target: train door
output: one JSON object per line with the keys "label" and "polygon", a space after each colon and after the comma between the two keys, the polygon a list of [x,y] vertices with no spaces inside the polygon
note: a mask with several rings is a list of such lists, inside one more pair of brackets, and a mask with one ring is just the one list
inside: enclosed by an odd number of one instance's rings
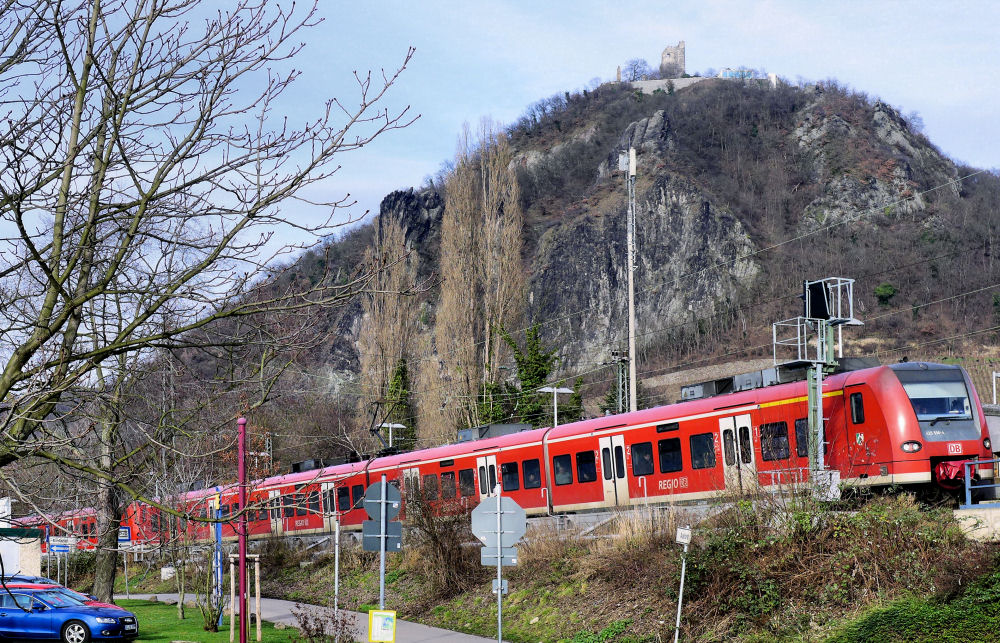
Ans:
{"label": "train door", "polygon": [[619,434],[600,438],[599,443],[605,502],[610,505],[626,505],[630,499],[627,486],[624,445],[624,436]]}
{"label": "train door", "polygon": [[753,440],[751,417],[748,413],[738,416],[719,419],[719,428],[723,449],[723,459],[726,489],[738,491],[750,491],[758,486]]}
{"label": "train door", "polygon": [[420,472],[418,468],[414,467],[412,468],[404,469],[402,473],[403,481],[403,487],[402,492],[404,496],[419,491],[420,487]]}
{"label": "train door", "polygon": [[480,501],[486,498],[494,495],[497,484],[497,464],[495,455],[490,455],[477,458],[477,468],[479,483],[479,491]]}
{"label": "train door", "polygon": [[337,519],[336,513],[337,511],[335,485],[331,482],[323,482],[320,486],[320,494],[323,505],[323,521],[324,529],[330,532],[334,530],[335,523]]}
{"label": "train door", "polygon": [[281,500],[281,494],[280,490],[270,490],[268,493],[268,501],[270,520],[271,534],[280,535],[284,533],[283,526],[283,510]]}

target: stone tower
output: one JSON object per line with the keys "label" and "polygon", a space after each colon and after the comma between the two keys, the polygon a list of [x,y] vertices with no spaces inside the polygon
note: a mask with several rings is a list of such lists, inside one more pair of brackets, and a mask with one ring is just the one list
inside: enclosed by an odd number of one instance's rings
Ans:
{"label": "stone tower", "polygon": [[677,46],[669,46],[664,49],[662,55],[660,69],[661,77],[666,78],[680,78],[685,72],[685,41],[680,41]]}

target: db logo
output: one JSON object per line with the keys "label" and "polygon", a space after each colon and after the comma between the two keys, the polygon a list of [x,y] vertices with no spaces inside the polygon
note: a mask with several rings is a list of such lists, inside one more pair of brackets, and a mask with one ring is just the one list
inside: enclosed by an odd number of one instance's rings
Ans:
{"label": "db logo", "polygon": [[962,445],[959,443],[949,443],[947,446],[949,454],[962,454]]}

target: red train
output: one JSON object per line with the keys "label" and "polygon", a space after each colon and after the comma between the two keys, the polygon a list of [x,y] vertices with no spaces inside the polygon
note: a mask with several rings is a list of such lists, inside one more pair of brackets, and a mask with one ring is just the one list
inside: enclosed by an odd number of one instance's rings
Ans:
{"label": "red train", "polygon": [[[465,442],[255,481],[249,495],[249,531],[252,536],[330,533],[338,517],[343,529],[357,529],[367,517],[361,503],[365,488],[383,475],[404,490],[419,487],[429,500],[473,507],[500,483],[502,490],[533,515],[706,499],[728,493],[775,488],[808,477],[806,382],[799,381],[471,442]],[[825,461],[849,487],[955,487],[962,473],[961,462],[992,458],[986,422],[977,394],[968,375],[958,366],[913,362],[833,374],[824,380]],[[131,526],[135,542],[157,543],[184,528],[194,540],[211,539],[212,531],[206,523],[161,520],[158,510],[133,503],[123,524]],[[189,513],[204,517],[220,509],[223,517],[237,514],[236,489],[232,486],[188,493],[183,500]],[[988,463],[973,468],[980,479],[993,479],[994,471]],[[85,512],[63,519],[86,525],[92,518]],[[223,537],[234,537],[233,523],[224,523]],[[80,535],[93,542],[93,526]]]}

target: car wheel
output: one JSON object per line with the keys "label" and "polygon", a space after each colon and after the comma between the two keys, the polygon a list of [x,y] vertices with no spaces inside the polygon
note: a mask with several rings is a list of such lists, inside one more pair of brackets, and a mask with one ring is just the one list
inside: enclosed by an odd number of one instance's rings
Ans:
{"label": "car wheel", "polygon": [[89,643],[91,636],[89,629],[83,622],[73,620],[66,623],[62,628],[61,639],[64,643]]}

